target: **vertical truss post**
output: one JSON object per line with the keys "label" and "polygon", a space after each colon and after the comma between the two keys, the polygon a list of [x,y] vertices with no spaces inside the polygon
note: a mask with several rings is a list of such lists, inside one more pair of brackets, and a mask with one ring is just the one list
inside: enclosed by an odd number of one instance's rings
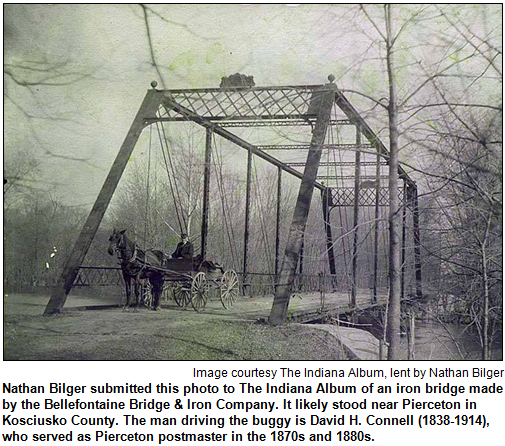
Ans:
{"label": "vertical truss post", "polygon": [[53,289],[50,299],[44,311],[44,315],[58,314],[62,309],[71,290],[81,265],[89,249],[124,170],[146,122],[146,118],[153,118],[161,102],[162,93],[155,90],[149,90],[146,95],[104,183],[100,192],[78,238],[71,253],[66,262],[57,283]]}
{"label": "vertical truss post", "polygon": [[244,238],[243,267],[242,275],[243,277],[243,283],[246,283],[247,269],[248,252],[249,244],[249,234],[250,212],[251,191],[252,169],[252,157],[253,155],[251,151],[248,151],[247,165],[246,184],[246,192],[245,215]]}
{"label": "vertical truss post", "polygon": [[376,303],[378,299],[378,259],[379,237],[379,227],[380,193],[380,181],[379,179],[381,171],[380,165],[381,161],[381,157],[378,151],[376,159],[376,194],[375,201],[374,242],[374,250],[373,254],[374,258],[373,283],[372,303]]}
{"label": "vertical truss post", "polygon": [[282,265],[279,282],[269,318],[269,322],[274,325],[283,323],[286,318],[302,240],[302,236],[305,230],[316,179],[332,108],[335,101],[336,86],[333,82],[335,76],[329,76],[330,84],[326,84],[323,89],[314,94],[311,100],[311,105],[317,104],[317,116],[299,192],[293,215],[292,221],[285,250],[284,260]]}
{"label": "vertical truss post", "polygon": [[407,208],[407,184],[404,178],[403,191],[403,197],[402,220],[402,240],[401,263],[401,299],[405,298],[405,272],[406,264],[405,266],[406,256],[406,230]]}
{"label": "vertical truss post", "polygon": [[326,234],[326,243],[330,273],[333,277],[332,279],[333,287],[337,287],[336,278],[336,266],[335,262],[333,242],[331,225],[330,220],[330,208],[329,204],[330,194],[330,190],[327,186],[322,192],[322,204],[323,218]]}
{"label": "vertical truss post", "polygon": [[302,235],[301,242],[299,258],[299,268],[300,284],[301,282],[301,276],[303,273],[304,259],[305,239],[305,234],[303,233]]}
{"label": "vertical truss post", "polygon": [[[360,177],[361,143],[361,130],[359,126],[356,126],[356,143],[357,149],[355,155],[355,173],[354,196],[353,219],[353,244],[352,267],[352,277],[351,300],[351,308],[356,306],[358,279],[357,265],[358,247],[358,236],[359,214]],[[378,177],[376,181],[380,181]]]}
{"label": "vertical truss post", "polygon": [[278,282],[279,267],[280,259],[280,227],[281,211],[282,189],[282,168],[278,167],[277,186],[277,191],[276,214],[276,227],[275,250],[275,268],[276,282]]}
{"label": "vertical truss post", "polygon": [[204,167],[203,202],[201,236],[201,253],[202,259],[206,259],[209,215],[210,195],[210,180],[211,168],[212,146],[213,129],[209,126],[206,130],[205,162]]}
{"label": "vertical truss post", "polygon": [[421,243],[419,223],[419,209],[417,188],[415,188],[413,192],[414,205],[413,210],[413,228],[414,248],[415,268],[416,290],[416,298],[423,298],[422,287],[422,280],[421,257],[421,253],[420,249]]}

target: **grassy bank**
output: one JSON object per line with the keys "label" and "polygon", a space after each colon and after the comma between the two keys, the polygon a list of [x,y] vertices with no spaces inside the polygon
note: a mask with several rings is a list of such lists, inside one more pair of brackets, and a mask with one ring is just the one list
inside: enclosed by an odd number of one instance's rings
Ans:
{"label": "grassy bank", "polygon": [[70,312],[59,316],[43,317],[42,312],[47,298],[35,295],[11,295],[4,304],[4,359],[9,360],[311,360],[332,360],[345,359],[340,346],[330,334],[317,331],[305,326],[295,325],[272,327],[252,322],[209,313],[198,314],[190,310],[182,310],[176,307],[164,309],[160,312],[153,312],[146,309],[125,312],[119,309]]}

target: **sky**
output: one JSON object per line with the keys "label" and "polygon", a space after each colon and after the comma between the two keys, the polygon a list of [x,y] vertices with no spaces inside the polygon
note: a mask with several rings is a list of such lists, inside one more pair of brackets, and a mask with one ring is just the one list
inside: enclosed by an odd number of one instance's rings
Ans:
{"label": "sky", "polygon": [[[371,58],[367,70],[360,70],[358,76],[348,71],[371,49],[380,55],[380,46],[371,47],[369,37],[373,32],[370,27],[350,26],[356,10],[333,5],[152,5],[147,13],[152,49],[146,31],[144,11],[137,5],[26,5],[4,5],[5,51],[6,69],[15,74],[5,79],[5,140],[4,155],[7,168],[22,156],[34,156],[40,163],[39,187],[45,188],[66,204],[76,206],[92,204],[115,157],[151,81],[156,80],[168,89],[218,87],[221,77],[238,72],[254,76],[257,86],[323,84],[331,72],[337,76],[337,84],[380,94],[387,86],[382,64]],[[387,143],[384,110],[377,109],[370,113],[374,128]],[[151,63],[151,49],[160,69],[162,80]]]}
{"label": "sky", "polygon": [[[5,5],[5,63],[13,65],[24,79],[37,80],[45,77],[19,67],[27,62],[48,63],[44,67],[66,63],[60,71],[74,73],[54,81],[73,82],[68,85],[34,86],[29,90],[7,79],[5,87],[8,96],[5,106],[6,122],[5,143],[6,161],[23,147],[34,152],[42,164],[41,171],[42,180],[57,184],[53,187],[46,183],[67,204],[89,203],[96,195],[151,81],[156,79],[162,85],[152,65],[142,8],[132,5]],[[240,72],[255,76],[256,85],[324,83],[331,70],[322,30],[329,5],[305,7],[257,5],[186,5],[164,6],[155,5],[151,7],[170,23],[151,13],[149,23],[154,52],[167,88],[193,88],[218,87],[222,76]],[[67,158],[86,159],[85,164]],[[58,157],[47,155],[48,151]]]}

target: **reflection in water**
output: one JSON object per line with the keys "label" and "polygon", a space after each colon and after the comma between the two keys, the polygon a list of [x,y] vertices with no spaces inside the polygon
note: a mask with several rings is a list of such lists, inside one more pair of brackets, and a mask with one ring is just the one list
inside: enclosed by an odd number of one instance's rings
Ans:
{"label": "reflection in water", "polygon": [[[436,322],[416,321],[415,352],[415,360],[481,360],[481,347],[478,341],[478,337],[470,334],[466,331],[464,326],[460,326],[455,324],[441,324]],[[403,358],[407,359],[408,355],[408,341],[406,336],[402,336],[401,340],[402,354]],[[502,359],[502,346],[492,349],[492,359]]]}

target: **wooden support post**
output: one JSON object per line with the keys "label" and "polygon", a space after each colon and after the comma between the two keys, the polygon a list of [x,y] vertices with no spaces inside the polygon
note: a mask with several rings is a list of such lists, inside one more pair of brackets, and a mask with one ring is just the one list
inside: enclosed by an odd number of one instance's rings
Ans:
{"label": "wooden support post", "polygon": [[208,228],[209,216],[210,194],[210,180],[211,168],[212,146],[212,141],[213,133],[212,128],[206,128],[206,141],[205,154],[204,177],[202,216],[201,239],[201,251],[202,259],[205,259],[207,254],[207,242]]}
{"label": "wooden support post", "polygon": [[[305,229],[322,152],[322,147],[324,143],[332,108],[335,101],[336,84],[326,84],[319,92],[318,98],[317,117],[298,196],[294,211],[285,251],[284,259],[281,270],[279,282],[270,314],[269,321],[272,325],[282,324],[286,318],[300,250],[302,235]],[[330,83],[335,77],[330,76]]]}
{"label": "wooden support post", "polygon": [[245,215],[244,238],[243,267],[242,269],[243,283],[246,283],[247,271],[248,250],[249,246],[249,233],[250,211],[251,191],[252,169],[252,159],[253,153],[250,151],[248,151],[247,165],[246,184],[246,192]]}
{"label": "wooden support post", "polygon": [[406,256],[406,230],[407,208],[407,184],[404,179],[403,194],[402,222],[402,240],[401,263],[401,299],[404,299],[405,295],[405,272],[406,264],[405,266]]}
{"label": "wooden support post", "polygon": [[[359,210],[360,180],[361,141],[361,131],[359,125],[356,128],[356,143],[357,149],[355,153],[355,174],[353,218],[353,244],[352,267],[352,277],[351,300],[350,305],[353,309],[356,305],[358,281],[357,263],[358,249],[358,240]],[[378,177],[376,181],[379,181]]]}
{"label": "wooden support post", "polygon": [[378,260],[379,238],[379,223],[380,197],[380,181],[379,179],[381,171],[380,162],[381,164],[381,157],[378,151],[376,162],[376,178],[377,176],[376,185],[375,211],[374,232],[374,250],[373,254],[374,258],[373,283],[372,303],[376,303],[378,299]]}
{"label": "wooden support post", "polygon": [[50,299],[44,311],[44,315],[50,315],[60,313],[71,290],[80,267],[89,249],[124,170],[141,133],[146,123],[146,118],[154,118],[162,99],[162,93],[155,90],[149,90],[131,126],[89,215],[70,255],[67,260],[56,285],[53,289]]}
{"label": "wooden support post", "polygon": [[335,261],[334,250],[330,217],[331,212],[330,211],[329,201],[330,197],[330,190],[326,187],[322,192],[322,197],[321,195],[322,203],[323,218],[326,234],[326,244],[328,257],[329,267],[330,274],[333,276],[332,279],[333,288],[336,288],[337,284],[336,279],[336,266]]}
{"label": "wooden support post", "polygon": [[277,187],[277,192],[276,215],[276,227],[275,250],[275,267],[276,283],[278,282],[278,278],[280,263],[280,226],[281,212],[282,190],[282,169],[278,166]]}
{"label": "wooden support post", "polygon": [[413,194],[414,201],[413,206],[413,227],[414,249],[415,272],[416,288],[416,298],[423,298],[422,285],[421,253],[420,249],[421,243],[419,223],[419,209],[417,188],[415,188]]}

